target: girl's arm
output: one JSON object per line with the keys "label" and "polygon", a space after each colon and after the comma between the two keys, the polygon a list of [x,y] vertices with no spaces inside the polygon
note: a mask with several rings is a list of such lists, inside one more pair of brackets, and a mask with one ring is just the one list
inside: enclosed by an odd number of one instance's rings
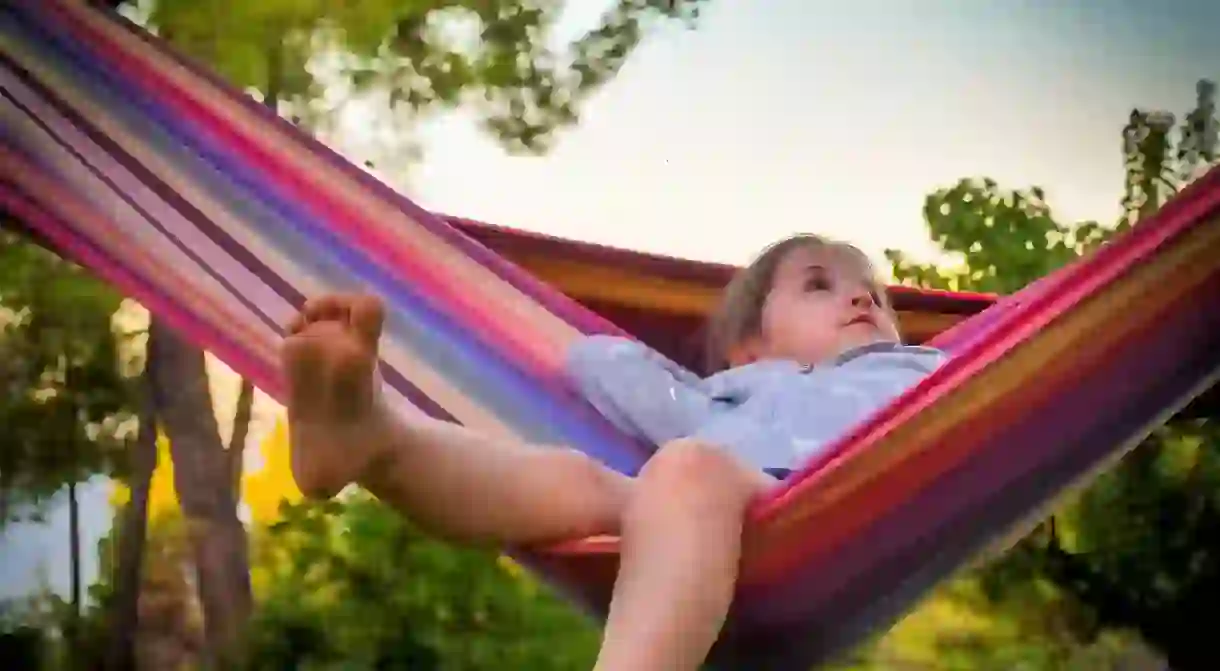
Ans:
{"label": "girl's arm", "polygon": [[574,344],[568,352],[567,373],[582,395],[603,415],[624,432],[657,445],[692,435],[716,413],[721,404],[710,397],[703,387],[701,379],[643,344],[624,338],[600,335],[585,338]]}

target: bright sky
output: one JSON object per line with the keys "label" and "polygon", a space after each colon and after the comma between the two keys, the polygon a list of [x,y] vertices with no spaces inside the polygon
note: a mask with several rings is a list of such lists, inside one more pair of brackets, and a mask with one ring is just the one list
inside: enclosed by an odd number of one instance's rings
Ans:
{"label": "bright sky", "polygon": [[[1084,8],[1049,0],[1020,3],[898,0],[712,0],[698,31],[665,27],[642,46],[619,76],[585,110],[580,126],[564,133],[555,151],[543,158],[510,157],[461,115],[429,125],[421,136],[427,157],[410,177],[410,194],[430,209],[567,237],[699,259],[742,263],[763,245],[796,230],[815,231],[853,241],[874,255],[887,246],[928,253],[920,212],[925,194],[965,176],[991,176],[1007,187],[1043,186],[1062,218],[1114,221],[1122,184],[1119,132],[1132,106],[1159,107],[1181,114],[1191,107],[1197,77],[1220,76],[1220,43],[1212,32],[1220,22],[1220,5],[1201,0],[1173,0],[1158,6],[1126,0],[1110,0]],[[43,563],[53,586],[66,586],[66,514],[56,509],[45,527],[19,526],[0,538],[0,597],[27,591]],[[87,573],[96,570],[92,550],[109,517],[102,487],[85,497]],[[563,26],[570,37],[593,23],[608,0],[572,0]],[[347,117],[342,148],[358,154],[370,145],[367,114]]]}
{"label": "bright sky", "polygon": [[[1200,64],[1220,64],[1218,43],[1204,30],[1220,13],[1186,1],[1147,12],[1134,2],[1112,1],[1102,10],[1080,10],[1050,0],[1016,3],[882,1],[768,0],[713,0],[698,31],[668,26],[642,47],[621,74],[587,109],[579,127],[564,134],[554,152],[543,158],[509,157],[466,118],[450,118],[428,130],[425,163],[412,175],[411,190],[424,205],[450,213],[570,237],[708,260],[743,262],[758,248],[795,230],[812,230],[846,238],[875,253],[886,247],[925,250],[920,208],[927,193],[962,177],[988,175],[1011,187],[1044,186],[1063,217],[1114,220],[1122,182],[1118,134],[1132,106],[1163,106],[1181,114],[1193,103],[1195,78],[1213,73]],[[603,0],[577,0],[564,25],[588,26],[607,3]]]}

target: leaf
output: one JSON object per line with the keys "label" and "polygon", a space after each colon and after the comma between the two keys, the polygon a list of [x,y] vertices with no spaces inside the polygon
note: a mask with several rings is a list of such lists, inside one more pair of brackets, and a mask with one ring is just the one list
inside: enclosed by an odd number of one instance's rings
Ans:
{"label": "leaf", "polygon": [[82,481],[96,474],[122,474],[128,438],[121,427],[133,419],[133,385],[119,367],[119,341],[111,321],[119,303],[116,294],[74,265],[64,261],[14,233],[0,231],[0,485],[5,491],[5,512],[37,513],[38,507],[68,483]]}
{"label": "leaf", "polygon": [[[1178,634],[1206,610],[1204,595],[1220,590],[1220,558],[1213,546],[1220,529],[1220,455],[1220,431],[1214,422],[1193,423],[1178,421],[1158,431],[1115,468],[1098,478],[1087,490],[1060,504],[1052,521],[1018,543],[1012,551],[957,582],[960,586],[976,579],[988,606],[999,618],[1026,611],[1070,634],[1062,640],[1022,622],[1018,629],[1035,647],[1020,653],[988,634],[972,643],[959,640],[951,645],[970,668],[1009,668],[1019,660],[1079,669],[1083,659],[1100,659],[1125,630],[1134,630],[1171,660],[1210,659],[1209,643]],[[943,265],[921,264],[892,249],[885,253],[899,282],[929,287],[1010,293],[1087,253],[1153,212],[1180,186],[1181,175],[1194,175],[1201,161],[1214,162],[1214,157],[1174,150],[1167,116],[1136,109],[1122,130],[1127,181],[1122,200],[1127,215],[1113,228],[1091,221],[1070,224],[1057,221],[1042,189],[1006,190],[990,179],[967,179],[929,195],[923,209],[930,236],[953,262]],[[1197,107],[1185,119],[1214,124],[1213,88],[1203,86]],[[1185,167],[1173,164],[1176,156],[1189,163]],[[1093,656],[1080,657],[1084,644]],[[979,658],[982,648],[992,657]]]}
{"label": "leaf", "polygon": [[[579,107],[596,91],[611,80],[645,36],[647,25],[658,20],[681,20],[692,24],[704,0],[616,0],[599,23],[564,48],[554,49],[554,31],[566,3],[531,0],[455,0],[396,2],[389,0],[363,0],[345,3],[285,0],[158,0],[153,6],[148,23],[181,50],[208,65],[237,87],[256,89],[266,99],[287,102],[298,117],[309,118],[303,113],[324,86],[346,80],[352,99],[370,100],[369,93],[383,94],[390,103],[380,116],[404,135],[411,131],[400,124],[417,122],[438,111],[463,103],[482,118],[485,127],[510,150],[538,153],[548,150],[555,131],[577,121]],[[318,56],[339,68],[338,80],[319,73]],[[391,113],[400,103],[412,107],[406,123]],[[462,38],[473,23],[477,39]]]}

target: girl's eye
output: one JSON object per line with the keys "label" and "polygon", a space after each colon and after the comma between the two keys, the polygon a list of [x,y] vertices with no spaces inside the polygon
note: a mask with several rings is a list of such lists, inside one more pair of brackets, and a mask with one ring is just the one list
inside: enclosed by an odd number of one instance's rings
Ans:
{"label": "girl's eye", "polygon": [[832,287],[830,280],[826,276],[818,274],[810,276],[805,283],[805,291],[829,291]]}

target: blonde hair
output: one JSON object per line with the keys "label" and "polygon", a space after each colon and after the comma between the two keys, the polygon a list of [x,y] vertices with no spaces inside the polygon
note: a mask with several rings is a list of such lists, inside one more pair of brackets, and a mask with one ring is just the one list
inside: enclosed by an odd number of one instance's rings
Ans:
{"label": "blonde hair", "polygon": [[844,250],[860,263],[866,274],[874,279],[881,306],[884,310],[891,310],[886,293],[873,265],[865,254],[855,246],[813,234],[796,234],[768,246],[747,266],[736,273],[723,292],[718,306],[709,319],[707,324],[705,350],[707,372],[713,373],[730,367],[729,357],[731,349],[761,332],[764,307],[773,286],[777,269],[783,260],[794,250],[804,248]]}

